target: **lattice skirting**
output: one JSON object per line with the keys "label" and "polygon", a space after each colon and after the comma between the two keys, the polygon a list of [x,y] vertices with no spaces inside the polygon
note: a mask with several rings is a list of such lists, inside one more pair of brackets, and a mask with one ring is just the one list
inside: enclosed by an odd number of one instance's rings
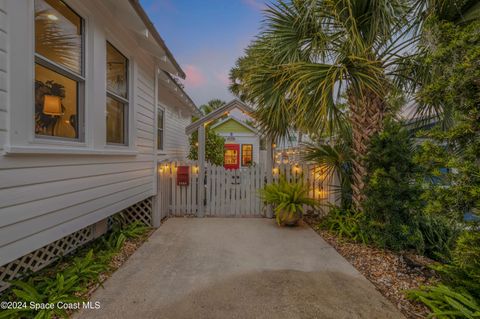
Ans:
{"label": "lattice skirting", "polygon": [[152,219],[152,213],[153,197],[150,197],[131,206],[122,211],[122,213],[127,223],[128,224],[132,223],[136,221],[139,221],[143,223],[148,226],[153,226]]}
{"label": "lattice skirting", "polygon": [[4,290],[9,287],[8,281],[12,280],[25,274],[38,271],[54,261],[60,257],[65,255],[93,239],[94,229],[94,225],[91,225],[56,241],[48,245],[36,250],[5,265],[0,268],[0,291]]}
{"label": "lattice skirting", "polygon": [[[36,272],[50,264],[60,257],[65,255],[95,238],[95,225],[91,225],[47,245],[0,267],[0,293],[9,287],[8,281],[15,279],[32,272]],[[149,226],[152,226],[152,198],[148,198],[125,209],[121,213],[123,218],[127,224],[139,221]]]}

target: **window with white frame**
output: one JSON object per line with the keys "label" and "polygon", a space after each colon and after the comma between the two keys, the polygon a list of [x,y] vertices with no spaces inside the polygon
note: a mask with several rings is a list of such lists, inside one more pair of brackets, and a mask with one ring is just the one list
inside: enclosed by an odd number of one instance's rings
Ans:
{"label": "window with white frame", "polygon": [[164,129],[165,113],[163,109],[159,108],[158,107],[157,118],[157,149],[160,150],[164,150]]}
{"label": "window with white frame", "polygon": [[241,149],[241,162],[242,166],[251,166],[253,163],[253,145],[251,144],[242,144]]}
{"label": "window with white frame", "polygon": [[35,103],[34,107],[35,135],[39,137],[50,137],[75,140],[83,140],[84,88],[85,84],[84,71],[84,20],[61,0],[35,0]]}
{"label": "window with white frame", "polygon": [[108,42],[106,43],[107,49],[107,64],[106,69],[107,78],[106,129],[106,139],[108,144],[128,145],[128,118],[129,113],[128,109],[129,105],[128,96],[128,59],[111,44]]}

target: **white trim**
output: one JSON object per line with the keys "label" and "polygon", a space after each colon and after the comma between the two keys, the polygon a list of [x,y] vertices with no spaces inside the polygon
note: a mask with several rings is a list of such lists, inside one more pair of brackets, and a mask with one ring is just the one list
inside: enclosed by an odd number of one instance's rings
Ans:
{"label": "white trim", "polygon": [[[88,19],[88,13],[74,4],[66,3],[67,6],[81,19],[82,37],[81,49],[82,49],[80,74],[70,69],[47,58],[36,52],[35,45],[35,4],[33,4],[32,15],[30,18],[32,24],[29,30],[32,34],[31,36],[33,52],[33,66],[32,71],[33,81],[32,94],[30,104],[31,113],[30,120],[29,144],[46,143],[51,140],[53,145],[74,145],[79,143],[83,144],[86,143],[86,115],[87,98],[87,57],[91,55],[87,44],[88,38],[88,30],[90,26]],[[70,138],[35,134],[35,68],[36,64],[37,64],[51,71],[76,82],[79,93],[77,96],[77,119],[78,123],[77,132],[78,138]],[[53,141],[60,141],[63,143],[56,143]]]}
{"label": "white trim", "polygon": [[217,119],[224,115],[227,112],[235,108],[237,108],[249,114],[253,113],[253,109],[243,102],[237,99],[235,99],[208,114],[187,126],[185,130],[186,134],[189,135],[196,131],[200,126],[204,126],[212,121]]}
{"label": "white trim", "polygon": [[[155,148],[157,154],[161,155],[165,154],[166,156],[165,143],[165,135],[166,131],[165,128],[166,110],[166,106],[162,103],[158,101],[157,102],[155,124],[155,136],[156,134],[155,141],[156,141]],[[158,129],[159,131],[158,124],[158,110],[162,110],[163,112],[163,125],[162,132],[163,134],[162,149],[158,149]]]}
{"label": "white trim", "polygon": [[60,148],[56,147],[40,146],[12,146],[6,145],[4,148],[5,154],[58,154],[81,155],[112,155],[119,156],[123,155],[128,156],[134,156],[138,154],[138,152],[134,150],[126,150],[125,148],[119,149],[97,149],[74,147],[64,147]]}
{"label": "white trim", "polygon": [[[110,45],[119,53],[126,59],[127,67],[126,66],[127,76],[126,80],[127,82],[127,87],[126,98],[120,96],[115,93],[108,90],[107,84],[105,92],[107,98],[109,97],[115,101],[120,102],[123,106],[124,110],[124,117],[126,112],[127,119],[124,119],[124,126],[125,124],[123,135],[124,133],[124,143],[109,143],[107,140],[107,128],[106,124],[105,125],[105,147],[110,147],[112,146],[124,148],[130,148],[132,140],[131,136],[132,126],[131,120],[133,107],[132,102],[132,76],[133,66],[132,68],[133,61],[133,57],[125,54],[123,50],[120,49],[110,40],[112,37],[107,29],[105,40],[105,52],[107,56],[107,46]],[[105,82],[107,79],[107,59],[105,59]],[[106,123],[107,112],[107,103],[105,103],[105,122]],[[125,113],[125,107],[127,108]]]}

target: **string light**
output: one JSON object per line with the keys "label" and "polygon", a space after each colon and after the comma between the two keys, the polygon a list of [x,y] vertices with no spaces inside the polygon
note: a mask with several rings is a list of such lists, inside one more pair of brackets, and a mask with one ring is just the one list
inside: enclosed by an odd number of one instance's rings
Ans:
{"label": "string light", "polygon": [[300,167],[299,167],[298,163],[295,163],[294,168],[294,172],[298,173],[300,171]]}
{"label": "string light", "polygon": [[317,190],[318,196],[320,199],[324,199],[327,198],[327,193],[321,185],[320,188]]}

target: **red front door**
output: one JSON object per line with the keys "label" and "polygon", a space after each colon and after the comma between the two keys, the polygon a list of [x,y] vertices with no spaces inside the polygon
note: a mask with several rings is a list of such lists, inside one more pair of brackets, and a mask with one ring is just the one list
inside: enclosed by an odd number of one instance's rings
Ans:
{"label": "red front door", "polygon": [[225,144],[224,147],[224,168],[227,169],[239,169],[240,163],[240,148],[239,144]]}

